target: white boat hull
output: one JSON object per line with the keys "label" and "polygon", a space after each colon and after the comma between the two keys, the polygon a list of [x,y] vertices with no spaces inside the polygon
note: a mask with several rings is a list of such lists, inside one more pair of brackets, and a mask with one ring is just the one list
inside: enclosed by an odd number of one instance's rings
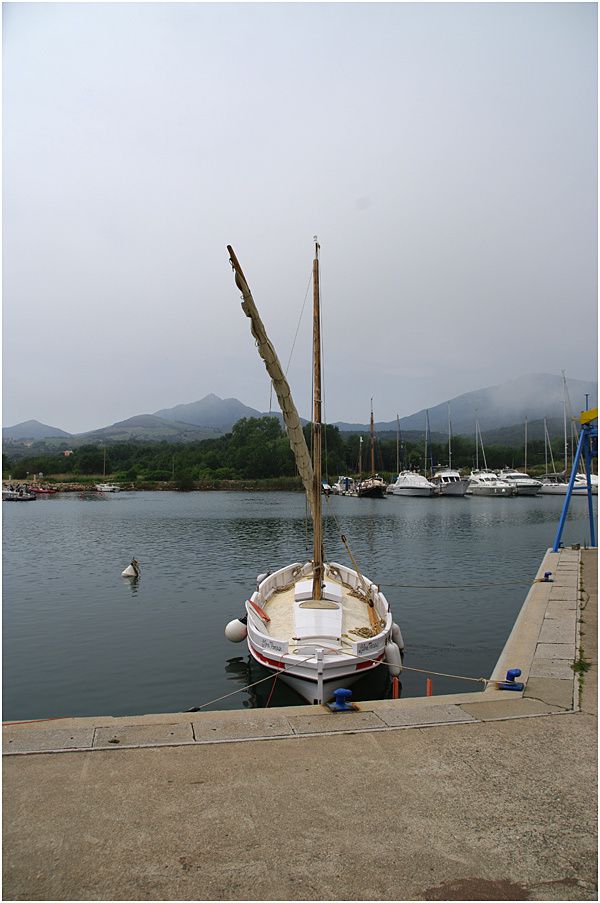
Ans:
{"label": "white boat hull", "polygon": [[509,486],[479,485],[470,484],[467,494],[484,497],[497,497],[499,496],[510,497],[516,494],[514,488]]}
{"label": "white boat hull", "polygon": [[464,497],[468,487],[468,482],[463,480],[459,482],[452,482],[438,485],[436,494],[441,496]]}
{"label": "white boat hull", "polygon": [[[568,483],[563,484],[543,484],[539,494],[554,495],[566,496],[568,489]],[[579,484],[574,485],[572,495],[575,496],[587,496],[587,486]],[[597,494],[597,488],[592,487],[592,493],[593,495]]]}
{"label": "white boat hull", "polygon": [[384,661],[373,664],[368,663],[360,670],[356,670],[356,664],[342,669],[335,675],[324,674],[320,680],[313,667],[304,669],[287,669],[273,668],[253,649],[252,644],[248,643],[249,652],[258,663],[277,673],[279,679],[296,692],[309,704],[323,704],[334,699],[335,690],[343,688],[348,690],[367,673],[380,666]]}
{"label": "white boat hull", "polygon": [[391,491],[391,494],[398,496],[429,497],[433,496],[435,491],[431,488],[415,486],[400,487],[394,486]]}
{"label": "white boat hull", "polygon": [[519,496],[536,496],[540,494],[541,488],[540,486],[528,486],[520,484],[516,484],[516,494]]}

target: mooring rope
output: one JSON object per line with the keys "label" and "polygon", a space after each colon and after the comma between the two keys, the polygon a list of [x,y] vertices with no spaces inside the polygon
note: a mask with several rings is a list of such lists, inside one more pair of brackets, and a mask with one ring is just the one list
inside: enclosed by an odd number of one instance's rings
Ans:
{"label": "mooring rope", "polygon": [[[530,586],[532,583],[523,581],[524,582],[496,582],[458,585],[426,584],[413,584],[391,583],[386,583],[386,587],[399,588],[424,589],[444,589],[448,590],[459,589],[484,588],[489,587],[515,587]],[[541,580],[533,582],[550,582]]]}
{"label": "mooring rope", "polygon": [[[281,672],[279,669],[278,671],[250,684],[232,691],[232,692],[216,698],[199,706],[195,706],[187,710],[189,712],[196,712],[213,704],[228,698],[238,693],[243,692],[273,678],[277,679],[277,678]],[[295,665],[304,663],[315,657],[314,651],[311,655],[294,663]]]}

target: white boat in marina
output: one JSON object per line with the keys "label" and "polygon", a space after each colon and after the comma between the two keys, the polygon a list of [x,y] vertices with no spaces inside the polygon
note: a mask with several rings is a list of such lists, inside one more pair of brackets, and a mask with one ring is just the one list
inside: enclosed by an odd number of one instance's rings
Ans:
{"label": "white boat in marina", "polygon": [[393,674],[400,674],[403,643],[399,627],[393,623],[389,603],[377,585],[360,571],[344,536],[343,540],[351,557],[352,568],[323,559],[321,464],[322,452],[319,273],[319,245],[315,242],[315,259],[313,263],[313,388],[312,461],[286,378],[260,318],[246,280],[232,248],[228,248],[237,286],[242,294],[242,308],[251,321],[251,330],[278,397],[289,439],[307,495],[313,524],[313,558],[308,561],[297,561],[278,568],[272,573],[259,575],[255,591],[245,605],[245,616],[229,622],[225,634],[233,641],[246,641],[252,657],[279,677],[311,703],[320,704],[330,699],[336,689],[347,688],[367,672],[378,667],[385,661]]}
{"label": "white boat in marina", "polygon": [[29,486],[17,484],[16,486],[12,486],[12,485],[2,488],[2,501],[31,501],[37,499],[37,495],[29,490]]}
{"label": "white boat in marina", "polygon": [[[483,441],[477,418],[475,424],[475,440],[476,464],[469,477],[469,482],[466,494],[474,496],[486,496],[491,497],[498,496],[509,497],[517,494],[517,490],[515,485],[499,478],[494,471],[488,470]],[[479,470],[479,444],[480,442],[484,465],[483,469]]]}
{"label": "white boat in marina", "polygon": [[505,468],[497,473],[500,479],[508,482],[515,486],[517,491],[516,494],[522,496],[534,496],[539,494],[542,487],[541,481],[530,477],[525,473],[508,468]]}
{"label": "white boat in marina", "polygon": [[396,480],[391,487],[391,494],[397,496],[432,497],[435,493],[435,485],[418,472],[410,471],[401,471]]}
{"label": "white boat in marina", "polygon": [[[540,494],[545,495],[558,495],[565,496],[568,490],[569,478],[562,473],[549,473],[540,477],[541,487]],[[573,487],[573,496],[587,496],[587,483],[585,475],[577,474]],[[598,484],[594,482],[592,474],[592,494],[597,494]]]}
{"label": "white boat in marina", "polygon": [[100,484],[96,484],[95,487],[96,491],[105,493],[112,492],[119,492],[121,487],[119,485],[110,483],[104,483]]}
{"label": "white boat in marina", "polygon": [[347,495],[356,494],[355,487],[355,482],[353,478],[346,476],[340,475],[336,483],[333,484],[332,489],[332,493],[336,495]]}
{"label": "white boat in marina", "polygon": [[[558,473],[556,469],[546,417],[544,421],[545,459],[546,473],[540,477],[541,486],[540,495],[559,495],[564,496],[568,493],[569,477],[567,465],[566,401],[565,403],[565,471]],[[577,474],[573,488],[572,496],[587,495],[587,483],[584,474]],[[594,493],[594,475],[592,475],[592,493],[597,494],[597,477],[595,477],[596,485]],[[548,472],[548,453],[552,467],[552,472]]]}
{"label": "white boat in marina", "polygon": [[[574,491],[582,489],[587,493],[587,479],[585,474],[578,473],[575,478],[573,489]],[[590,478],[592,493],[592,495],[598,495],[598,485],[599,479],[597,474],[590,474]]]}
{"label": "white boat in marina", "polygon": [[491,497],[498,496],[509,497],[517,494],[517,490],[516,486],[506,481],[499,478],[493,471],[487,470],[475,470],[470,473],[469,483],[466,494],[476,496],[487,496]]}
{"label": "white boat in marina", "polygon": [[449,467],[440,467],[435,472],[431,478],[431,482],[434,486],[435,494],[439,496],[462,497],[465,495],[469,484],[469,480],[461,477],[459,472]]}
{"label": "white boat in marina", "polygon": [[[462,478],[458,470],[452,468],[452,431],[450,411],[450,402],[448,402],[448,467],[441,466],[437,467],[431,477],[431,481],[435,488],[435,492],[438,496],[463,497],[466,493],[470,480]],[[427,430],[429,427],[429,423],[427,419]]]}
{"label": "white boat in marina", "polygon": [[120,492],[120,486],[116,485],[116,484],[104,482],[106,475],[106,447],[103,450],[103,482],[99,484],[95,484],[95,490],[103,493],[116,492]]}

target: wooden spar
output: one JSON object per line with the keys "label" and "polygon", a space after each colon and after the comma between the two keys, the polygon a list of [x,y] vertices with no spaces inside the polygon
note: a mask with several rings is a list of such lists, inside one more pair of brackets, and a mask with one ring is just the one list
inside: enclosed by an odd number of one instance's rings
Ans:
{"label": "wooden spar", "polygon": [[314,572],[312,598],[317,601],[322,599],[323,562],[322,519],[322,436],[321,369],[320,299],[319,292],[319,245],[315,237],[315,257],[313,263],[313,428],[313,485],[314,539],[313,550]]}
{"label": "wooden spar", "polygon": [[371,474],[374,478],[375,474],[375,450],[374,452],[375,444],[374,424],[373,405],[373,400],[371,397],[370,431],[371,437],[371,446],[370,450],[371,464]]}
{"label": "wooden spar", "polygon": [[290,388],[274,348],[267,335],[264,325],[261,320],[245,277],[232,247],[227,245],[231,263],[235,274],[235,282],[242,295],[242,309],[251,322],[251,331],[256,343],[258,352],[272,381],[282,413],[288,437],[307,496],[313,519],[314,515],[313,504],[314,484],[312,464],[298,413],[292,398]]}

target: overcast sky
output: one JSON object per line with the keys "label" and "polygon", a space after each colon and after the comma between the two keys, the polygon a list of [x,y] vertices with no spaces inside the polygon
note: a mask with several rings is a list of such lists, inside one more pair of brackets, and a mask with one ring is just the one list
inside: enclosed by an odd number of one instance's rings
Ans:
{"label": "overcast sky", "polygon": [[[596,4],[137,4],[9,4],[4,4],[3,424],[34,418],[75,433],[215,393],[267,411],[270,383],[254,347],[229,267],[226,244],[234,246],[268,331],[285,365],[289,355],[310,276],[313,234],[321,241],[326,419],[365,422],[373,395],[376,420],[391,420],[469,391],[534,371],[594,379],[597,371],[597,15]],[[288,376],[301,414],[310,414],[310,313],[308,302]]]}

